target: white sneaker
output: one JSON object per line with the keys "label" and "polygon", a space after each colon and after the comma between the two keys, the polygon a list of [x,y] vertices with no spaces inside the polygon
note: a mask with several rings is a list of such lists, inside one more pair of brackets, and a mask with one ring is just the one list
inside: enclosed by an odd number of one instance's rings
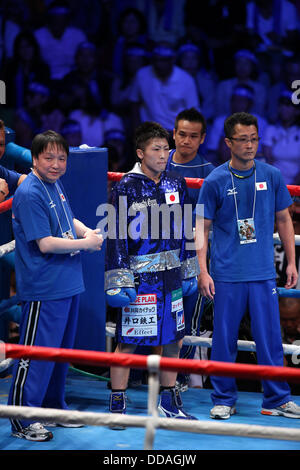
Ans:
{"label": "white sneaker", "polygon": [[15,437],[22,438],[31,441],[35,441],[40,442],[52,440],[53,436],[52,432],[48,431],[41,423],[36,422],[31,424],[27,427],[20,430],[19,431],[15,430],[12,431],[12,435]]}
{"label": "white sneaker", "polygon": [[290,401],[282,405],[272,409],[268,409],[264,408],[261,410],[261,414],[273,416],[282,416],[290,418],[300,418],[300,408],[297,404],[292,401]]}
{"label": "white sneaker", "polygon": [[223,405],[215,405],[210,411],[210,417],[213,419],[229,419],[231,415],[235,414],[236,413],[236,409],[237,408]]}

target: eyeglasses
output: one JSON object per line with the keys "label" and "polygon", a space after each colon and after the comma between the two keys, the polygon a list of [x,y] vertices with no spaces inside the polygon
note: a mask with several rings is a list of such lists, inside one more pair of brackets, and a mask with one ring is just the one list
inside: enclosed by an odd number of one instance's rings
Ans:
{"label": "eyeglasses", "polygon": [[237,138],[231,137],[230,140],[234,140],[239,143],[243,145],[245,145],[251,142],[251,144],[258,144],[258,143],[260,139],[259,137],[249,138]]}

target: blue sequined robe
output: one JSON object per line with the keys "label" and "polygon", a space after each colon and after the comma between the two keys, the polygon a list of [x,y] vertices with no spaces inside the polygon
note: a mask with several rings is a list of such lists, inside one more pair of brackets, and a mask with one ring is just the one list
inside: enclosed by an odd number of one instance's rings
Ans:
{"label": "blue sequined robe", "polygon": [[141,171],[140,163],[137,163],[132,171],[126,174],[113,190],[112,200],[115,210],[115,233],[111,233],[107,238],[106,257],[105,290],[122,287],[136,287],[137,298],[134,304],[120,309],[117,322],[116,335],[117,342],[132,343],[139,345],[162,345],[177,341],[184,336],[185,330],[182,296],[182,280],[196,276],[199,271],[196,255],[193,244],[188,245],[183,208],[187,209],[191,206],[184,178],[172,172],[163,172],[158,185]]}

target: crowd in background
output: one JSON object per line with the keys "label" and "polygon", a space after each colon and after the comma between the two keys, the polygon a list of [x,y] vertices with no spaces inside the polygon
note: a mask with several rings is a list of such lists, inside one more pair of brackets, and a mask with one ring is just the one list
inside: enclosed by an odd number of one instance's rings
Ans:
{"label": "crowd in background", "polygon": [[50,128],[62,133],[71,145],[105,146],[109,148],[109,165],[112,170],[129,170],[133,161],[132,132],[138,123],[147,119],[156,120],[171,132],[176,114],[182,109],[193,106],[201,110],[208,123],[207,136],[202,149],[207,159],[218,165],[229,158],[223,142],[223,119],[234,111],[248,111],[258,116],[261,140],[258,157],[280,168],[287,184],[300,184],[299,138],[300,105],[294,104],[292,83],[300,79],[300,2],[296,0],[240,0],[213,0],[199,3],[195,0],[91,0],[84,2],[74,1],[26,0],[4,0],[0,18],[1,46],[0,50],[1,78],[6,83],[6,105],[1,107],[0,116],[16,133],[16,143],[29,148],[35,133]]}
{"label": "crowd in background", "polygon": [[[133,132],[137,124],[145,120],[158,121],[172,134],[176,115],[184,108],[195,107],[203,113],[207,122],[207,135],[201,150],[207,160],[219,165],[229,158],[228,150],[224,144],[223,124],[226,117],[234,112],[244,111],[252,113],[258,118],[260,142],[257,157],[279,168],[287,184],[300,185],[300,106],[294,99],[296,88],[300,89],[300,0],[217,0],[106,0],[67,1],[33,0],[3,0],[0,18],[0,78],[6,84],[6,104],[0,106],[0,119],[16,132],[16,144],[30,148],[33,137],[39,132],[49,129],[57,131],[65,137],[70,146],[88,145],[108,148],[110,171],[126,171],[132,168],[134,160]],[[287,327],[285,333],[297,339],[300,333],[299,299],[292,299],[289,314],[295,310],[294,331]],[[275,247],[275,258],[278,273],[283,272],[284,256],[280,247]],[[299,235],[299,203],[295,202],[295,231]]]}

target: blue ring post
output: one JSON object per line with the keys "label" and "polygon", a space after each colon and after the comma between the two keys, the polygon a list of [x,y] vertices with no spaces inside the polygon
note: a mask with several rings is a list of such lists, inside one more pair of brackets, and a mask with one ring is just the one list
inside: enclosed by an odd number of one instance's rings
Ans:
{"label": "blue ring post", "polygon": [[279,296],[283,297],[287,297],[300,298],[300,290],[294,289],[289,289],[278,287],[277,289]]}
{"label": "blue ring post", "polygon": [[[106,148],[93,148],[83,149],[77,148],[70,148],[66,173],[61,180],[68,196],[74,217],[80,220],[90,228],[96,229],[100,218],[96,216],[97,206],[107,202],[107,176],[108,154]],[[75,349],[96,350],[106,351],[106,336],[105,332],[106,318],[106,306],[104,294],[104,280],[105,244],[103,244],[101,251],[92,253],[82,252],[83,272],[86,290],[81,296],[77,335],[74,347]]]}

